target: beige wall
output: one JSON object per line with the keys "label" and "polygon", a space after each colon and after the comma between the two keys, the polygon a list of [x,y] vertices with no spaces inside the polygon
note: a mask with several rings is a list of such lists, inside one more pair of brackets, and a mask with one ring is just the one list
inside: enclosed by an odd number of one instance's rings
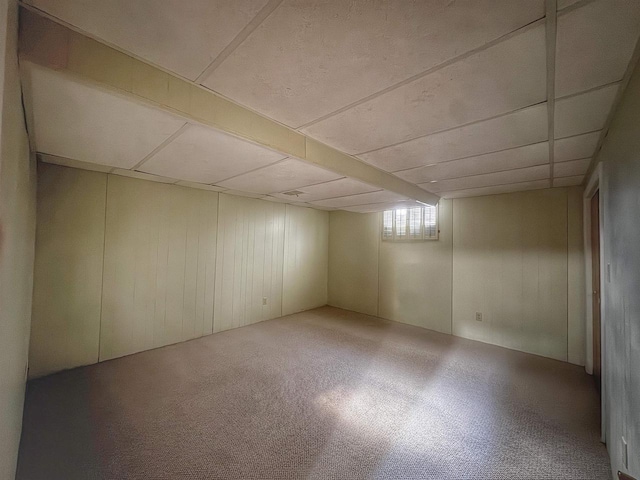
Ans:
{"label": "beige wall", "polygon": [[568,240],[568,335],[568,362],[579,365],[585,365],[586,355],[585,351],[586,345],[586,322],[585,272],[583,229],[583,199],[584,190],[582,186],[567,188],[567,196],[568,224],[567,228]]}
{"label": "beige wall", "polygon": [[286,205],[286,216],[284,260],[282,314],[286,315],[325,305],[327,304],[328,272],[329,213],[324,211],[290,205]]}
{"label": "beige wall", "polygon": [[27,135],[25,131],[16,53],[17,35],[17,2],[13,0],[0,0],[0,240],[0,479],[14,479],[21,430],[30,327],[36,206],[35,194],[36,190],[35,159],[30,155]]}
{"label": "beige wall", "polygon": [[29,353],[29,376],[40,376],[51,372],[97,362],[99,350],[98,336],[100,327],[106,188],[106,175],[82,170],[54,167],[40,162],[38,169],[39,177],[37,203],[38,224],[36,242],[37,254],[34,271],[34,287],[32,321],[32,330]]}
{"label": "beige wall", "polygon": [[[454,200],[454,230],[453,331],[455,335],[567,361],[567,189],[550,189],[536,191]],[[481,322],[475,320],[476,311],[484,316]]]}
{"label": "beige wall", "polygon": [[[282,308],[282,282],[285,215],[285,205],[249,198],[220,194],[215,299],[214,331],[226,330],[281,316]],[[262,303],[266,297],[266,306]]]}
{"label": "beige wall", "polygon": [[378,252],[380,241],[380,226],[378,214],[362,214],[343,211],[331,211],[330,215],[329,242],[329,287],[328,304],[356,312],[378,316]]}
{"label": "beige wall", "polygon": [[[605,437],[611,460],[612,474],[620,470],[640,479],[640,368],[640,247],[640,223],[639,219],[640,193],[640,66],[636,66],[597,158],[602,164],[602,175],[599,182],[601,207],[602,247],[603,252],[602,263],[602,390],[603,394]],[[628,462],[625,466],[625,451],[622,440],[623,436],[627,443],[626,454]]]}
{"label": "beige wall", "polygon": [[106,220],[104,246],[104,262],[100,343],[100,361],[210,334],[212,330],[217,214],[218,195],[213,192],[108,175]]}
{"label": "beige wall", "polygon": [[[580,187],[574,187],[441,201],[440,214],[440,237],[439,241],[393,243],[380,241],[379,215],[331,211],[329,299],[331,305],[375,315],[374,304],[379,306],[379,316],[439,331],[577,363],[584,364],[584,270],[582,265]],[[378,288],[363,283],[359,275],[369,271],[368,279],[379,265]],[[483,322],[475,321],[475,312],[483,313]]]}
{"label": "beige wall", "polygon": [[[296,311],[326,304],[328,239],[328,214],[324,212],[265,201],[40,163],[39,174],[40,185],[36,276],[30,373],[32,377],[64,369],[117,357],[280,316],[284,308]],[[283,297],[283,282],[290,289],[289,297]]]}
{"label": "beige wall", "polygon": [[438,241],[412,242],[393,242],[381,241],[379,260],[380,264],[379,277],[379,313],[381,317],[430,329],[445,333],[451,333],[452,257],[452,200],[441,200],[439,206],[439,237]]}

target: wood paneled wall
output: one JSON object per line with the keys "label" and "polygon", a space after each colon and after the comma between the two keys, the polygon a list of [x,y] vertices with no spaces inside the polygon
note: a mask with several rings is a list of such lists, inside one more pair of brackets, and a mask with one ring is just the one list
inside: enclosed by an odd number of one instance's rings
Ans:
{"label": "wood paneled wall", "polygon": [[[567,278],[567,189],[548,189],[507,195],[496,195],[476,198],[454,199],[453,247],[453,333],[459,336],[567,361]],[[476,312],[482,313],[482,321],[475,320]]]}
{"label": "wood paneled wall", "polygon": [[[380,242],[380,215],[331,211],[329,298],[330,305],[370,314],[377,314],[382,317],[439,331],[580,364],[584,363],[585,334],[584,323],[584,271],[580,238],[582,233],[581,186],[440,201],[440,239],[434,242],[404,243]],[[476,312],[482,313],[482,321],[476,321]]]}
{"label": "wood paneled wall", "polygon": [[230,329],[281,316],[282,308],[282,291],[285,215],[285,208],[284,204],[263,201],[250,198],[220,194],[220,216],[217,255],[214,327],[215,332]]}
{"label": "wood paneled wall", "polygon": [[198,337],[212,333],[215,267],[218,195],[214,192],[108,175],[101,327],[100,336],[100,361]]}
{"label": "wood paneled wall", "polygon": [[286,315],[325,305],[327,301],[328,278],[329,224],[329,212],[289,205],[286,205],[285,251],[284,264],[283,293],[282,315]]}
{"label": "wood paneled wall", "polygon": [[[201,190],[39,163],[39,201],[37,261],[33,303],[39,307],[34,311],[30,357],[30,377],[105,360],[281,316],[285,303],[287,311],[299,311],[327,304],[328,212]],[[283,298],[283,284],[291,291]]]}
{"label": "wood paneled wall", "polygon": [[452,201],[444,199],[439,202],[439,239],[422,242],[380,242],[379,268],[379,313],[381,317],[430,329],[444,333],[451,333],[452,251]]}
{"label": "wood paneled wall", "polygon": [[37,209],[36,255],[34,272],[33,303],[29,357],[29,376],[37,376],[98,361],[105,215],[107,176],[100,173],[59,167],[46,164],[38,164],[39,175]]}

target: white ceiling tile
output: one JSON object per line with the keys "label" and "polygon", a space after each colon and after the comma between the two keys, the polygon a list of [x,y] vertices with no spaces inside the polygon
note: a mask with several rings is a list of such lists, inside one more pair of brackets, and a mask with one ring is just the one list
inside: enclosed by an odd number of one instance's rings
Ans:
{"label": "white ceiling tile", "polygon": [[442,193],[442,198],[458,198],[509,193],[521,191],[549,188],[550,184],[549,180],[540,180],[536,181],[524,182],[519,183],[504,185],[493,186],[477,188],[456,191],[446,192]]}
{"label": "white ceiling tile", "polygon": [[272,194],[295,189],[307,185],[324,182],[340,178],[341,176],[323,169],[295,159],[288,159],[276,164],[238,176],[217,184],[222,187],[242,191],[264,194]]}
{"label": "white ceiling tile", "polygon": [[529,167],[549,163],[549,150],[548,141],[535,144],[483,155],[445,162],[429,166],[421,167],[394,173],[399,177],[410,182],[418,183],[496,172],[513,169]]}
{"label": "white ceiling tile", "polygon": [[558,97],[580,92],[591,88],[621,80],[631,57],[640,32],[640,2],[636,0],[597,0],[558,17],[557,24],[556,82],[555,93]]}
{"label": "white ceiling tile", "polygon": [[317,205],[341,208],[342,207],[359,205],[376,203],[391,202],[406,200],[406,197],[389,191],[383,190],[381,191],[373,192],[347,196],[328,199],[310,202],[312,204]]}
{"label": "white ceiling tile", "polygon": [[217,186],[204,184],[196,182],[183,181],[179,181],[175,184],[181,186],[205,190],[218,192],[225,191],[225,189]]}
{"label": "white ceiling tile", "polygon": [[564,177],[582,175],[582,177],[586,173],[591,162],[591,158],[587,158],[585,159],[575,160],[554,164],[554,177]]}
{"label": "white ceiling tile", "polygon": [[354,1],[344,2],[310,2],[306,0],[285,0],[213,73],[204,85],[260,112],[293,127],[300,126],[480,46],[544,16],[543,1],[515,2],[511,0],[476,0],[472,2],[452,2],[445,0],[411,2],[404,0],[391,0],[383,2]]}
{"label": "white ceiling tile", "polygon": [[545,179],[549,177],[550,169],[549,165],[537,166],[495,173],[485,174],[459,178],[440,181],[436,183],[431,183],[419,184],[420,187],[432,192],[448,192],[456,190],[468,189],[491,186],[533,181]]}
{"label": "white ceiling tile", "polygon": [[600,131],[590,133],[561,139],[554,141],[554,162],[562,162],[577,159],[585,158],[593,156],[600,136]]}
{"label": "white ceiling tile", "polygon": [[554,179],[554,187],[564,187],[581,185],[584,179],[584,175],[576,175],[578,176],[573,176],[558,178]]}
{"label": "white ceiling tile", "polygon": [[193,81],[256,15],[268,0],[190,0],[186,2],[178,0],[26,0],[29,4],[90,34]]}
{"label": "white ceiling tile", "polygon": [[546,61],[544,24],[523,31],[498,44],[428,75],[303,129],[305,133],[323,142],[348,153],[357,154],[415,138],[419,136],[491,117],[544,101],[546,97]]}
{"label": "white ceiling tile", "polygon": [[116,168],[111,171],[112,174],[143,180],[154,181],[154,182],[171,184],[176,182],[176,179],[155,175],[145,173],[133,170],[129,170],[125,169]]}
{"label": "white ceiling tile", "polygon": [[126,168],[132,167],[183,126],[184,122],[181,118],[122,97],[76,81],[71,77],[24,61],[21,66],[27,72],[29,97],[26,102],[31,108],[34,121],[34,134],[37,151],[49,154],[97,164]]}
{"label": "white ceiling tile", "polygon": [[556,101],[555,106],[555,138],[561,138],[576,135],[601,129],[605,122],[613,104],[618,88],[618,84],[614,84],[609,86]]}
{"label": "white ceiling tile", "polygon": [[199,183],[212,184],[249,171],[274,163],[286,157],[282,154],[210,128],[197,125],[189,125],[184,131],[145,162],[139,169],[146,172]]}
{"label": "white ceiling tile", "polygon": [[[294,197],[305,202],[330,198],[357,194],[370,192],[380,190],[380,187],[374,187],[365,183],[349,178],[344,178],[310,186],[296,188],[296,191],[303,192]],[[282,193],[278,193],[273,196],[285,199],[290,199],[293,197]]]}
{"label": "white ceiling tile", "polygon": [[470,125],[423,137],[404,143],[358,156],[363,160],[387,171],[393,172],[423,165],[428,165],[455,159],[531,144],[547,140],[548,133],[547,124],[547,105],[543,103],[502,116]]}

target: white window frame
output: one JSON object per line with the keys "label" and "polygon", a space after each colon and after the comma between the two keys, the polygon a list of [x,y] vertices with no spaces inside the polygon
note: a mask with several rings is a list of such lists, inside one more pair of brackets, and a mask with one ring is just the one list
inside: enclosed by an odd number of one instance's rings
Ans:
{"label": "white window frame", "polygon": [[[408,242],[418,242],[435,241],[439,240],[439,235],[440,231],[439,226],[439,203],[435,207],[436,222],[435,226],[436,234],[432,237],[424,237],[424,215],[426,207],[417,207],[421,208],[421,213],[420,228],[421,232],[419,237],[409,237],[409,220],[410,216],[407,212],[406,219],[406,235],[402,237],[398,237],[396,233],[396,211],[406,209],[407,211],[416,207],[409,207],[397,208],[383,211],[380,217],[380,230],[381,240],[387,242],[399,242],[403,243]],[[384,217],[386,212],[392,212],[392,232],[391,237],[385,237],[384,232]]]}

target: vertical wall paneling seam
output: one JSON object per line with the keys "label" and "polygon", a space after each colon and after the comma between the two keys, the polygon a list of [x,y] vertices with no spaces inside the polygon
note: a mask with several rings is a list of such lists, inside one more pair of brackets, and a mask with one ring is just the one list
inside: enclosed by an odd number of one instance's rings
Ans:
{"label": "vertical wall paneling seam", "polygon": [[[220,211],[221,195],[218,193],[216,193],[217,204],[216,205],[216,220],[215,224],[216,228],[216,245],[214,250],[213,275],[213,293],[212,297],[213,299],[213,303],[211,313],[211,332],[214,333],[215,329],[215,318],[216,300],[215,296],[216,288],[217,275],[218,255],[218,247],[220,240]],[[207,277],[205,268],[205,278]],[[206,290],[206,280],[205,282],[205,292]],[[224,243],[223,246],[224,249]]]}
{"label": "vertical wall paneling seam", "polygon": [[186,225],[184,237],[184,256],[183,275],[182,296],[181,319],[181,336],[180,334],[181,341],[184,341],[185,328],[184,323],[185,296],[185,291],[187,283],[187,255],[189,244],[188,240],[190,227],[189,222],[189,217],[187,214],[186,219]]}
{"label": "vertical wall paneling seam", "polygon": [[[205,336],[204,319],[204,313],[206,293],[203,296],[202,303],[203,314],[201,323],[197,314],[198,304],[200,300],[198,293],[198,287],[199,275],[198,270],[201,263],[200,258],[200,250],[201,228],[204,218],[201,218],[202,213],[202,208],[200,204],[198,210],[200,214],[197,218],[197,237],[196,258],[195,279],[196,277],[195,288],[195,294],[194,313],[193,311],[194,318],[193,333],[195,334],[199,323],[200,324],[200,336]],[[206,269],[206,256],[204,260],[205,267]],[[206,209],[204,213],[206,214]]]}
{"label": "vertical wall paneling seam", "polygon": [[381,237],[382,233],[383,221],[383,217],[384,213],[379,213],[379,212],[375,214],[379,217],[378,218],[376,235],[377,241],[377,279],[376,312],[376,316],[380,317],[380,273],[381,251]]}
{"label": "vertical wall paneling seam", "polygon": [[[454,237],[453,233],[454,223],[454,206],[455,202],[454,199],[451,199],[451,221],[450,225],[451,239],[451,279],[450,302],[450,330],[452,336],[453,334],[453,306],[454,284]],[[438,206],[438,218],[440,213],[440,209]],[[437,236],[440,238],[439,231]]]}
{"label": "vertical wall paneling seam", "polygon": [[569,246],[569,188],[565,188],[566,210],[566,273],[567,271],[566,280],[567,308],[566,327],[567,334],[566,337],[567,341],[566,354],[566,361],[569,362],[569,297],[569,253],[570,255]]}
{"label": "vertical wall paneling seam", "polygon": [[[221,264],[220,281],[224,278],[224,262],[220,259],[224,258],[224,250],[225,246],[224,237],[224,229],[221,225],[221,209],[220,205],[224,196],[218,193],[218,213],[216,229],[216,248],[214,278],[214,301],[212,319],[211,318],[212,326],[212,333],[216,333],[216,308],[219,314],[219,307],[215,306],[218,302],[222,305],[221,296],[217,298],[218,288],[218,264]],[[220,253],[219,246],[221,246],[222,251],[220,256],[218,253]],[[218,317],[218,322],[221,322]]]}
{"label": "vertical wall paneling seam", "polygon": [[554,115],[555,103],[555,73],[556,51],[557,23],[557,0],[545,0],[545,10],[546,17],[545,22],[547,65],[547,102],[548,124],[549,169],[549,186],[553,188],[554,178],[554,140],[555,134],[554,127],[555,113]]}
{"label": "vertical wall paneling seam", "polygon": [[105,189],[105,207],[103,229],[104,227],[103,236],[102,268],[102,276],[100,294],[100,313],[98,329],[98,350],[96,363],[100,363],[101,351],[102,323],[104,299],[104,285],[106,242],[106,225],[107,221],[108,199],[108,184],[110,175],[106,174]]}
{"label": "vertical wall paneling seam", "polygon": [[[286,257],[287,237],[287,232],[290,231],[290,226],[288,229],[289,221],[289,217],[290,213],[288,204],[285,204],[284,227],[283,235],[282,258],[282,270],[283,268],[281,279],[281,309],[280,311],[281,315],[284,315],[284,304],[285,290],[284,286],[285,280],[285,270],[286,272],[285,264],[287,260]],[[306,147],[306,141],[305,144]]]}

